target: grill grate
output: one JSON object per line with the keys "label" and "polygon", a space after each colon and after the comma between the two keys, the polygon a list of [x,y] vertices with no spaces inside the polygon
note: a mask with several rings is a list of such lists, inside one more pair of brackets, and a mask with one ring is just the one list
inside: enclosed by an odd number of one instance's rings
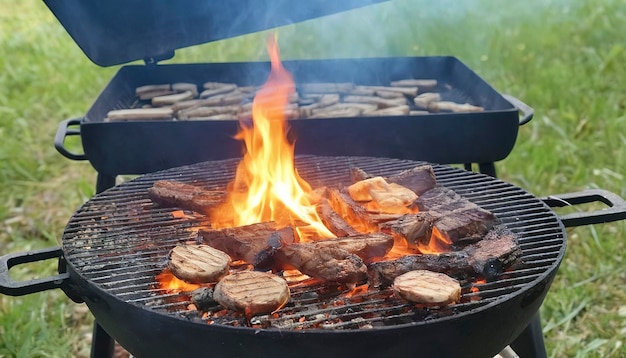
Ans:
{"label": "grill grate", "polygon": [[[173,217],[170,209],[156,207],[147,196],[147,190],[155,180],[176,180],[215,189],[222,188],[232,179],[238,159],[197,164],[146,175],[118,186],[96,196],[79,209],[69,222],[63,236],[63,246],[67,261],[81,275],[121,300],[142,306],[146,309],[200,322],[244,327],[248,323],[241,314],[228,313],[219,306],[211,307],[203,317],[187,308],[190,303],[188,293],[170,294],[157,288],[155,277],[166,266],[166,254],[178,243],[196,239],[194,228],[207,224],[206,217],[189,212],[186,218]],[[486,308],[539,282],[558,265],[565,249],[565,240],[560,222],[546,205],[521,189],[494,178],[445,166],[433,165],[438,182],[495,214],[501,223],[519,235],[523,264],[488,283],[462,282],[462,298],[459,304],[443,308],[427,308],[409,304],[393,296],[390,289],[368,292],[347,297],[347,288],[321,284],[309,285],[291,284],[292,299],[288,305],[274,314],[257,316],[250,322],[255,327],[285,329],[362,329],[423,323]],[[323,157],[303,156],[296,159],[296,166],[301,176],[315,187],[349,182],[349,167],[358,167],[374,175],[389,175],[424,163],[383,158],[351,157]]]}

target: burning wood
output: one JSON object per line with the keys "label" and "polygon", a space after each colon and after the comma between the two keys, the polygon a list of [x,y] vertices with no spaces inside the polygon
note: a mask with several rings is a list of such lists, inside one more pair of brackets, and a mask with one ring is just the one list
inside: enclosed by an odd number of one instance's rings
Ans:
{"label": "burning wood", "polygon": [[331,206],[327,199],[323,198],[316,207],[317,212],[325,226],[334,234],[339,237],[350,236],[354,236],[359,234],[359,232],[348,224]]}
{"label": "burning wood", "polygon": [[392,248],[394,243],[394,238],[390,235],[383,233],[370,233],[368,234],[362,234],[348,237],[334,238],[316,241],[309,244],[318,247],[333,247],[342,249],[350,253],[358,256],[366,262],[374,258],[384,257]]}
{"label": "burning wood", "polygon": [[287,304],[290,298],[290,293],[286,281],[278,276],[268,273],[253,271],[242,271],[225,276],[215,287],[213,294],[213,299],[225,307],[235,311],[244,312],[248,318],[260,313],[265,313],[272,312]]}
{"label": "burning wood", "polygon": [[521,254],[521,250],[516,242],[516,236],[511,232],[502,228],[493,229],[481,242],[469,245],[464,250],[438,254],[408,255],[395,260],[374,262],[368,266],[369,283],[374,287],[383,287],[391,285],[396,277],[410,271],[419,270],[425,270],[443,273],[456,278],[463,278],[481,276],[490,279],[497,277],[504,268],[514,264]]}
{"label": "burning wood", "polygon": [[148,191],[148,195],[152,201],[162,206],[169,207],[178,207],[198,212],[206,215],[210,209],[215,207],[225,200],[226,194],[222,191],[216,191],[208,190],[195,186],[179,182],[169,181],[156,181]]}
{"label": "burning wood", "polygon": [[[431,189],[435,188],[436,184],[435,174],[431,165],[422,165],[411,169],[403,171],[397,174],[384,178],[388,183],[394,183],[411,190],[416,194],[420,196]],[[351,168],[350,171],[351,179],[355,182],[363,181],[375,177],[358,168]]]}
{"label": "burning wood", "polygon": [[229,256],[223,252],[206,245],[179,245],[170,251],[168,265],[168,267],[175,276],[190,283],[205,283],[216,282],[228,273],[229,267],[231,260]]}
{"label": "burning wood", "polygon": [[365,202],[368,211],[379,211],[385,213],[406,213],[411,212],[411,207],[417,196],[414,192],[407,188],[395,183],[388,184],[382,177],[375,177],[360,181],[348,187],[348,192],[353,199],[358,202]]}
{"label": "burning wood", "polygon": [[264,269],[274,266],[274,255],[283,247],[291,244],[295,241],[293,228],[289,227],[278,229],[276,223],[272,222],[265,222],[243,226],[220,229],[203,229],[199,230],[199,239],[203,243],[226,253],[235,260],[243,260],[253,265],[258,269]]}
{"label": "burning wood", "polygon": [[459,302],[461,294],[461,287],[459,281],[444,274],[425,270],[410,271],[395,278],[393,285],[394,292],[408,301],[428,305],[436,305],[438,306],[451,304]]}

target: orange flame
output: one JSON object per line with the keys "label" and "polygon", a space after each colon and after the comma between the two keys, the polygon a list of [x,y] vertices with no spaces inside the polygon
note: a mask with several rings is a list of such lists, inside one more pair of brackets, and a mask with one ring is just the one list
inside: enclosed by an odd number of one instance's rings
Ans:
{"label": "orange flame", "polygon": [[234,181],[229,185],[229,200],[211,214],[216,227],[241,226],[260,222],[275,221],[281,226],[294,225],[301,239],[309,237],[329,238],[334,236],[324,225],[315,210],[315,196],[310,185],[299,176],[294,166],[294,145],[287,140],[288,127],[285,118],[285,110],[289,102],[289,98],[295,91],[295,83],[290,73],[281,65],[277,41],[274,36],[269,36],[267,46],[271,61],[271,72],[266,82],[253,100],[253,121],[252,126],[241,121],[241,129],[235,137],[245,143],[246,152],[237,169]]}
{"label": "orange flame", "polygon": [[200,285],[196,284],[189,283],[185,281],[179,279],[175,276],[167,269],[157,275],[156,279],[159,285],[159,288],[163,289],[170,293],[189,292],[201,287]]}
{"label": "orange flame", "polygon": [[445,235],[438,230],[434,225],[431,236],[428,245],[424,245],[420,244],[418,248],[421,253],[426,254],[434,254],[446,252],[450,251],[450,246],[452,245],[452,241]]}

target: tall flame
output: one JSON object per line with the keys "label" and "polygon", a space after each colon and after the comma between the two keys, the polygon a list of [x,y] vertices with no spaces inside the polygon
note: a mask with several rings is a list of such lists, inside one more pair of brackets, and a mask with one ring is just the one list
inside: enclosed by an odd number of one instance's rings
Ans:
{"label": "tall flame", "polygon": [[267,80],[255,97],[252,110],[253,117],[252,125],[241,122],[241,128],[236,138],[244,142],[246,151],[237,169],[235,178],[229,188],[229,201],[212,213],[212,220],[219,226],[239,226],[268,221],[274,221],[281,225],[294,225],[301,239],[312,237],[330,238],[335,236],[324,226],[315,209],[315,196],[310,185],[299,176],[294,166],[294,144],[289,142],[287,138],[288,127],[285,118],[285,110],[289,103],[289,98],[295,91],[295,84],[291,74],[282,66],[277,42],[275,36],[270,36],[266,42],[271,61],[271,72]]}

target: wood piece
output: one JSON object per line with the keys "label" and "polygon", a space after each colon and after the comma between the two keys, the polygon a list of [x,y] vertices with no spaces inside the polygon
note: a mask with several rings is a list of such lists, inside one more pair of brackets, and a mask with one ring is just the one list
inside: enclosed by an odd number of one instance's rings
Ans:
{"label": "wood piece", "polygon": [[200,93],[200,98],[207,98],[212,97],[216,95],[229,93],[234,91],[237,87],[237,85],[235,84],[225,84],[216,88],[206,89]]}
{"label": "wood piece", "polygon": [[395,116],[408,115],[410,111],[410,109],[408,105],[401,105],[403,106],[390,107],[386,108],[363,113],[364,116]]}
{"label": "wood piece", "polygon": [[431,112],[449,111],[450,112],[480,112],[484,111],[484,108],[467,103],[461,104],[453,102],[447,101],[441,101],[437,102],[432,102],[428,104],[427,109]]}
{"label": "wood piece", "polygon": [[396,107],[397,106],[404,105],[408,102],[404,98],[394,99],[386,99],[378,97],[372,96],[359,96],[349,95],[344,98],[344,102],[349,103],[359,103],[374,104],[378,106],[378,108]]}
{"label": "wood piece", "polygon": [[380,96],[379,92],[394,92],[413,97],[417,96],[418,88],[416,87],[401,87],[381,86],[357,86],[356,88],[368,89],[373,90]]}
{"label": "wood piece", "polygon": [[191,99],[194,97],[193,93],[190,91],[185,91],[183,92],[177,93],[163,96],[153,97],[150,103],[154,106],[162,106],[174,104],[174,103]]}
{"label": "wood piece", "polygon": [[482,239],[487,232],[494,226],[496,219],[492,213],[464,199],[450,203],[448,206],[437,207],[437,210],[422,211],[416,214],[408,214],[401,217],[395,222],[389,222],[384,225],[383,230],[390,228],[392,232],[399,234],[406,238],[407,242],[410,247],[418,247],[421,245],[428,245],[432,237],[433,228],[436,227],[439,232],[454,245],[465,245]]}
{"label": "wood piece", "polygon": [[358,202],[367,202],[366,209],[370,211],[389,213],[407,213],[412,212],[411,207],[417,196],[413,191],[396,183],[388,183],[381,177],[375,177],[357,182],[349,186],[347,189],[352,199]]}
{"label": "wood piece", "polygon": [[229,228],[217,229],[200,229],[198,233],[201,242],[224,252],[236,260],[243,260],[253,265],[258,269],[266,269],[274,266],[274,256],[277,251],[286,245],[292,244],[295,239],[293,228],[289,227],[278,229],[276,223],[272,222],[264,222],[249,225]]}
{"label": "wood piece", "polygon": [[160,119],[160,120],[173,118],[173,112],[171,108],[138,108],[134,109],[127,109],[108,111],[106,121],[140,120],[155,119]]}
{"label": "wood piece", "polygon": [[316,211],[320,217],[324,225],[335,235],[339,237],[359,235],[359,232],[350,226],[330,205],[327,199],[322,198],[316,206]]}
{"label": "wood piece", "polygon": [[431,91],[435,89],[437,85],[437,79],[406,79],[404,80],[393,81],[389,84],[393,87],[418,87],[419,91],[422,92]]}
{"label": "wood piece", "polygon": [[356,86],[352,83],[342,83],[340,82],[336,83],[333,82],[329,83],[305,83],[300,85],[299,88],[300,91],[307,94],[332,93],[345,93],[351,91]]}
{"label": "wood piece", "polygon": [[206,215],[210,210],[223,202],[227,195],[222,191],[214,191],[205,189],[192,185],[174,181],[161,180],[154,183],[152,187],[148,189],[148,195],[153,202],[165,207],[178,207],[198,212]]}
{"label": "wood piece", "polygon": [[193,94],[193,98],[198,96],[198,87],[196,84],[192,83],[184,83],[180,82],[182,83],[175,83],[171,85],[172,90],[179,92],[189,91]]}
{"label": "wood piece", "polygon": [[515,264],[521,255],[521,249],[517,243],[515,234],[503,227],[493,229],[483,240],[478,243],[469,245],[462,250],[439,254],[430,254],[408,255],[395,260],[381,261],[375,262],[368,265],[369,284],[373,287],[383,287],[391,285],[396,277],[407,272],[415,270],[426,270],[443,273],[459,279],[471,277],[483,277],[489,280],[495,279],[502,273],[504,269]]}
{"label": "wood piece", "polygon": [[354,201],[347,192],[344,192],[337,189],[329,189],[327,192],[329,202],[332,208],[351,226],[360,232],[367,232],[376,231],[378,228],[376,224],[371,220],[369,215],[365,208]]}
{"label": "wood piece", "polygon": [[359,234],[353,236],[327,239],[313,242],[309,244],[319,247],[334,247],[342,249],[358,256],[363,260],[367,262],[374,258],[384,257],[392,248],[394,243],[394,238],[390,235],[376,231],[375,233]]}
{"label": "wood piece", "polygon": [[395,183],[414,191],[418,196],[431,189],[436,186],[436,179],[432,165],[421,165],[390,176],[387,178],[387,182],[391,183]]}
{"label": "wood piece", "polygon": [[213,294],[213,299],[225,307],[235,311],[244,312],[248,319],[257,314],[262,313],[269,313],[279,309],[289,302],[290,296],[289,288],[285,280],[279,276],[268,273],[255,271],[242,271],[228,275],[223,278],[215,287]]}
{"label": "wood piece", "polygon": [[368,179],[374,177],[360,168],[356,167],[352,167],[349,169],[350,173],[350,177],[352,181],[352,183],[356,183],[356,182]]}
{"label": "wood piece", "polygon": [[429,106],[433,103],[441,101],[441,96],[439,93],[427,92],[421,94],[414,98],[414,100],[413,101],[417,108],[429,110]]}
{"label": "wood piece", "polygon": [[393,285],[393,289],[396,294],[410,302],[428,305],[436,305],[438,306],[447,305],[459,302],[461,294],[461,287],[459,281],[451,277],[444,274],[425,270],[410,271],[395,278]]}
{"label": "wood piece", "polygon": [[351,284],[356,284],[365,281],[367,274],[367,268],[360,257],[340,248],[333,246],[325,246],[319,247],[312,243],[307,244],[292,244],[284,247],[277,251],[276,256],[277,261],[288,267],[292,267],[309,276],[332,282]]}
{"label": "wood piece", "polygon": [[231,260],[227,254],[219,250],[213,248],[207,245],[178,245],[171,250],[169,254],[168,267],[174,275],[178,278],[191,283],[205,283],[216,282],[227,274]]}
{"label": "wood piece", "polygon": [[421,194],[415,203],[418,207],[420,211],[428,211],[437,207],[451,203],[462,199],[462,197],[452,190],[446,187],[442,186],[435,186],[435,187]]}
{"label": "wood piece", "polygon": [[191,302],[195,304],[197,308],[201,311],[205,311],[219,304],[214,300],[213,296],[214,292],[213,288],[205,287],[201,287],[191,292]]}

